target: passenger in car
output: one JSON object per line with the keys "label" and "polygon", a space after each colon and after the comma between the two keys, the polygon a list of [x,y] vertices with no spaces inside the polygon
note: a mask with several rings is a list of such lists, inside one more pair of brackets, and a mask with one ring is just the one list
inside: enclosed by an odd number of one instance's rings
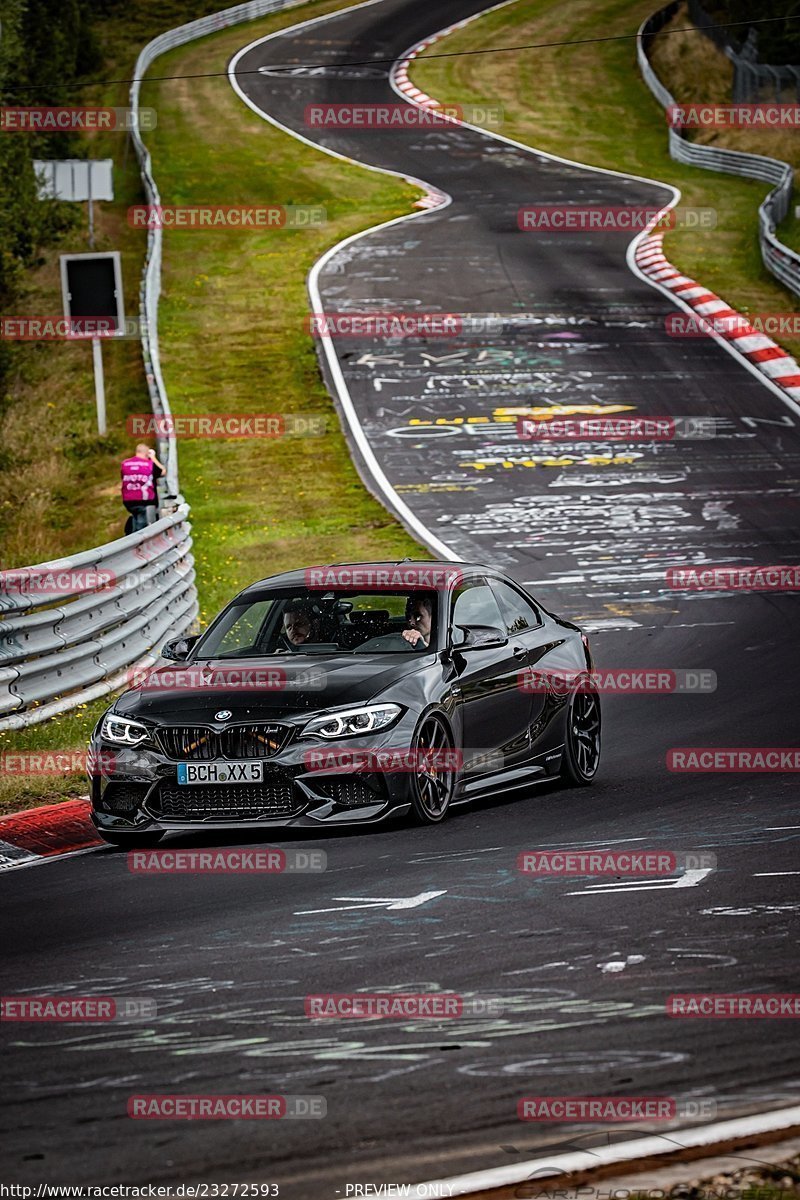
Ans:
{"label": "passenger in car", "polygon": [[409,628],[402,631],[402,637],[416,648],[423,649],[428,648],[431,639],[433,612],[433,596],[429,593],[413,593],[407,598],[406,609],[406,618]]}

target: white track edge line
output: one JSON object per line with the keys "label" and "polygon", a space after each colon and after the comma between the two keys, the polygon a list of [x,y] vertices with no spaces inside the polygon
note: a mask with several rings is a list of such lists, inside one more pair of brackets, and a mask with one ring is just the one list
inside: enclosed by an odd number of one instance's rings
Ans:
{"label": "white track edge line", "polygon": [[[591,1151],[577,1151],[566,1154],[529,1160],[524,1162],[416,1184],[418,1189],[427,1189],[429,1195],[464,1195],[525,1182],[534,1177],[540,1184],[545,1178],[589,1171],[601,1167],[618,1164],[622,1167],[638,1160],[675,1154],[683,1150],[704,1147],[711,1149],[717,1144],[731,1140],[789,1129],[800,1124],[800,1105],[696,1127],[669,1131],[662,1135],[654,1134],[613,1146],[600,1146]],[[387,1191],[387,1197],[392,1197],[392,1191]]]}
{"label": "white track edge line", "polygon": [[91,854],[108,847],[107,843],[102,842],[95,845],[81,848],[77,850],[41,855],[37,855],[31,859],[9,864],[0,869],[0,879],[5,875],[11,872],[61,861],[83,855]]}

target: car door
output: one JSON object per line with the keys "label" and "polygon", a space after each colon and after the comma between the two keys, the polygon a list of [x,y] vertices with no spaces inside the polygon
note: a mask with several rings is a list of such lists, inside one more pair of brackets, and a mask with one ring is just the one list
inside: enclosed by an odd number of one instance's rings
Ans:
{"label": "car door", "polygon": [[[553,646],[552,630],[547,629],[535,603],[509,582],[495,577],[490,577],[489,581],[504,623],[503,628],[513,645],[524,647],[524,654],[517,656],[517,663],[520,674],[520,684],[524,681],[526,668],[538,668]],[[535,730],[544,708],[547,694],[545,690],[533,691],[526,688],[530,701],[529,726]]]}
{"label": "car door", "polygon": [[[479,752],[486,757],[486,770],[472,768],[475,774],[491,774],[523,763],[528,755],[531,696],[520,687],[518,677],[527,652],[520,639],[507,639],[505,622],[491,587],[484,577],[472,577],[455,591],[451,608],[450,635],[454,663],[459,674],[465,766],[468,772],[469,758]],[[469,647],[469,631],[484,632],[489,629],[497,630],[503,644]]]}

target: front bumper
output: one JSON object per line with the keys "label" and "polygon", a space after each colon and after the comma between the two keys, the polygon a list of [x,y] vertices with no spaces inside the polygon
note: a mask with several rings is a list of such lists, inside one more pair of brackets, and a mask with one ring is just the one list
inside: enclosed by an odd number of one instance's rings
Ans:
{"label": "front bumper", "polygon": [[[305,756],[310,748],[319,749],[320,742],[295,739],[273,756],[264,758],[264,784],[177,784],[177,762],[158,749],[118,747],[94,738],[90,748],[90,781],[93,823],[100,831],[118,834],[152,831],[191,831],[336,826],[374,823],[408,811],[411,805],[412,776],[404,773],[361,770],[309,771]],[[346,739],[348,750],[400,750],[409,743],[402,721],[385,735],[379,746],[365,738]]]}

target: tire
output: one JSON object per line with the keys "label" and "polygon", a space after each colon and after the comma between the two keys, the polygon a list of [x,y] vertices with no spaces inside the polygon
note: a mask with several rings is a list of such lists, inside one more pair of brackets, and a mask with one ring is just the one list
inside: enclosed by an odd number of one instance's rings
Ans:
{"label": "tire", "polygon": [[[412,777],[411,784],[412,811],[416,822],[427,825],[440,823],[447,814],[455,787],[456,771],[452,766],[444,769],[434,761],[428,769],[420,766]],[[414,754],[424,762],[425,750],[431,750],[443,757],[446,752],[453,750],[453,742],[448,728],[443,719],[433,712],[423,719],[414,737]]]}
{"label": "tire", "polygon": [[601,714],[599,696],[593,691],[575,691],[570,696],[566,720],[565,742],[560,773],[561,781],[568,786],[589,786],[593,781],[599,767],[601,748]]}
{"label": "tire", "polygon": [[119,834],[98,830],[100,837],[107,843],[118,848],[127,850],[140,849],[146,849],[156,846],[163,838],[163,832],[147,832],[127,834]]}

